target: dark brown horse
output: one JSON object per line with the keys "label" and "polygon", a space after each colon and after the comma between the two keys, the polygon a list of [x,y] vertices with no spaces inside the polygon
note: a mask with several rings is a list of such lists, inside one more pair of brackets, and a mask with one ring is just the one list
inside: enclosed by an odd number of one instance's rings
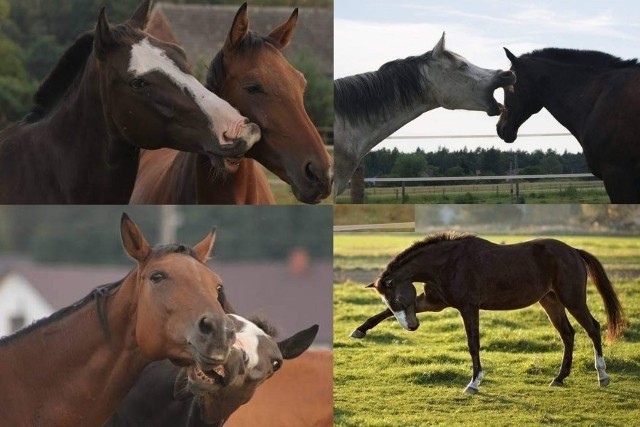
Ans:
{"label": "dark brown horse", "polygon": [[220,380],[197,374],[193,367],[179,368],[167,361],[156,362],[147,367],[134,387],[106,426],[118,427],[131,426],[222,426],[232,413],[251,398],[258,387],[280,369],[284,360],[296,358],[310,346],[314,339],[318,330],[317,324],[280,342],[275,341],[273,328],[262,321],[255,323],[231,313],[236,329],[236,342],[233,347],[240,349],[245,356],[244,371],[230,383],[224,385]]}
{"label": "dark brown horse", "polygon": [[505,108],[497,125],[497,133],[503,140],[510,143],[516,140],[519,127],[532,115],[545,108],[576,138],[582,147],[590,171],[604,182],[608,195],[613,203],[640,203],[640,144],[637,139],[640,132],[640,98],[636,96],[640,89],[640,67],[635,60],[623,60],[602,52],[547,48],[517,57],[505,48],[506,53],[512,64],[511,69],[517,73],[518,79],[513,93],[505,92]]}
{"label": "dark brown horse", "polygon": [[51,425],[60,426],[101,426],[115,411],[146,365],[155,360],[168,359],[182,366],[196,365],[199,371],[210,372],[226,362],[235,340],[234,322],[227,317],[218,301],[218,290],[222,280],[205,265],[215,239],[215,232],[210,233],[196,246],[172,245],[150,247],[139,228],[124,214],[121,223],[122,242],[127,253],[137,262],[137,266],[121,281],[99,287],[82,300],[0,341],[0,394],[3,400],[0,421],[1,426]]}
{"label": "dark brown horse", "polygon": [[[603,267],[593,255],[553,239],[540,239],[512,245],[498,245],[472,235],[448,232],[432,235],[408,248],[393,259],[375,282],[367,286],[375,288],[388,308],[359,326],[350,336],[357,338],[365,337],[367,331],[388,317],[395,316],[404,329],[414,331],[420,326],[415,313],[430,311],[440,311],[448,307],[456,308],[462,315],[473,365],[472,379],[464,391],[471,394],[476,393],[483,376],[479,355],[479,310],[516,310],[539,302],[560,334],[564,345],[564,355],[560,371],[551,384],[555,386],[562,385],[571,368],[575,333],[565,313],[565,307],[586,331],[593,343],[595,354],[595,364],[601,386],[608,386],[609,380],[605,368],[600,335],[600,325],[591,315],[586,303],[586,285],[587,275],[591,278],[604,301],[607,317],[607,336],[611,341],[621,334],[626,325],[621,306]],[[416,290],[412,282],[424,282],[424,292],[416,296]]]}
{"label": "dark brown horse", "polygon": [[[333,177],[331,160],[320,136],[304,108],[303,97],[306,81],[303,75],[286,60],[282,51],[291,41],[298,17],[297,8],[288,20],[275,28],[267,37],[250,31],[246,2],[238,11],[222,50],[217,53],[210,64],[206,87],[236,107],[245,115],[261,127],[262,141],[249,150],[239,166],[256,160],[290,185],[296,198],[304,203],[316,203],[329,196]],[[131,203],[232,203],[273,202],[271,192],[259,194],[268,185],[264,176],[256,165],[246,169],[245,175],[227,176],[221,171],[213,171],[206,158],[195,159],[196,155],[172,152],[170,170],[146,169],[142,167],[166,160],[167,153],[145,152],[143,156],[152,160],[142,163]],[[234,187],[247,190],[232,198],[226,197],[224,187]]]}
{"label": "dark brown horse", "polygon": [[110,26],[102,9],[94,32],[83,34],[66,52],[38,90],[34,98],[35,108],[23,120],[0,133],[0,203],[128,203],[132,191],[138,166],[140,148],[152,149],[167,147],[198,153],[221,165],[223,158],[242,156],[260,137],[259,130],[225,101],[206,90],[189,72],[184,51],[176,45],[162,42],[141,31],[147,23],[150,1],[146,0],[125,24]]}

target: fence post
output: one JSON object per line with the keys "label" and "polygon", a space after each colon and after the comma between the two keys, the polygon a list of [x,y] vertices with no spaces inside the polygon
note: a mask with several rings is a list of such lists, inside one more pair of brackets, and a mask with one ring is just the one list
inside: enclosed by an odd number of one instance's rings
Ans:
{"label": "fence post", "polygon": [[402,204],[406,203],[405,202],[405,181],[402,181]]}

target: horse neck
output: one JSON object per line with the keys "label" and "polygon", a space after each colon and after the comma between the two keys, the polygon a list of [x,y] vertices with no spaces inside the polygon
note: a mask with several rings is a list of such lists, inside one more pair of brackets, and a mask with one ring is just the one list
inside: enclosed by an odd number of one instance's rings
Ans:
{"label": "horse neck", "polygon": [[427,282],[436,281],[442,272],[442,268],[451,258],[451,251],[456,250],[458,246],[453,242],[443,242],[430,245],[417,249],[417,253],[406,262],[400,266],[395,274],[409,279],[415,282]]}
{"label": "horse neck", "polygon": [[130,281],[134,280],[130,274],[112,296],[106,297],[105,310],[109,331],[109,340],[104,335],[95,300],[90,301],[84,306],[60,319],[40,327],[0,349],[0,366],[11,366],[10,375],[0,376],[0,386],[10,386],[11,393],[7,393],[9,407],[22,408],[22,418],[17,419],[18,424],[30,424],[39,425],[39,421],[44,420],[53,425],[102,425],[114,411],[148,361],[139,352],[136,345],[134,328],[135,310],[135,287]]}
{"label": "horse neck", "polygon": [[196,183],[197,203],[202,204],[274,204],[275,201],[268,185],[267,179],[255,160],[247,158],[242,160],[237,171],[232,174],[220,175],[211,170],[211,162],[204,156],[199,156],[196,165]]}

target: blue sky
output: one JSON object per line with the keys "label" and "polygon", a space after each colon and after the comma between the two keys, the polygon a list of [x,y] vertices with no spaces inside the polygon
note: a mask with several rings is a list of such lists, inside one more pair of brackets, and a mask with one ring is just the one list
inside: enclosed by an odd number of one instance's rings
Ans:
{"label": "blue sky", "polygon": [[[506,46],[517,55],[539,48],[556,47],[599,50],[624,58],[636,58],[640,53],[640,2],[626,1],[539,1],[528,3],[520,1],[486,0],[469,1],[465,0],[434,1],[406,0],[335,0],[334,6],[335,28],[335,55],[334,66],[336,78],[376,69],[387,61],[430,51],[445,30],[447,48],[465,57],[474,64],[491,69],[507,69],[509,65],[501,46]],[[426,113],[400,130],[394,135],[476,135],[495,134],[496,117],[489,117],[481,112],[450,111],[440,108]],[[510,146],[497,138],[452,140],[442,139],[401,141],[393,140],[385,141],[376,148],[397,146],[401,151],[413,151],[419,146],[428,151],[435,150],[442,145],[451,149],[485,147],[493,146],[502,150],[521,149],[529,151],[538,148],[575,152],[582,150],[572,136],[549,138],[520,138]],[[544,110],[528,120],[520,129],[520,133],[559,133],[567,131]],[[501,102],[503,95],[501,90],[496,92],[496,98]]]}

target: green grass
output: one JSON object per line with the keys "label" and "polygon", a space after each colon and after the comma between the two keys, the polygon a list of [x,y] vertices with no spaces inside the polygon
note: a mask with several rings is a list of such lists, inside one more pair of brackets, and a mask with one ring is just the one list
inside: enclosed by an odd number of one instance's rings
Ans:
{"label": "green grass", "polygon": [[[612,237],[572,237],[558,238],[591,252],[602,261],[619,294],[630,325],[624,337],[603,347],[611,384],[607,389],[598,387],[591,342],[582,328],[570,317],[576,333],[573,370],[562,388],[547,387],[559,369],[562,356],[562,345],[558,335],[539,305],[516,311],[481,312],[481,356],[485,378],[476,397],[465,395],[462,391],[471,378],[471,364],[461,320],[457,311],[449,308],[439,313],[420,314],[421,326],[417,332],[406,332],[393,320],[385,321],[361,340],[348,339],[349,333],[364,320],[384,308],[378,297],[360,283],[349,281],[334,285],[334,420],[336,426],[493,425],[564,425],[625,426],[638,425],[640,406],[638,391],[640,382],[640,239]],[[355,267],[380,269],[396,254],[417,238],[417,234],[336,234],[335,239],[336,262],[347,268]],[[602,324],[606,324],[602,300],[590,282],[588,300],[591,312]],[[490,240],[509,243],[526,240],[531,236],[489,236]]]}
{"label": "green grass", "polygon": [[[278,181],[276,182],[270,183],[270,187],[276,201],[276,205],[305,205],[296,199],[292,192],[291,187],[270,171],[263,167],[263,168],[269,181]],[[330,196],[323,200],[320,204],[327,205],[333,205],[333,192]]]}

